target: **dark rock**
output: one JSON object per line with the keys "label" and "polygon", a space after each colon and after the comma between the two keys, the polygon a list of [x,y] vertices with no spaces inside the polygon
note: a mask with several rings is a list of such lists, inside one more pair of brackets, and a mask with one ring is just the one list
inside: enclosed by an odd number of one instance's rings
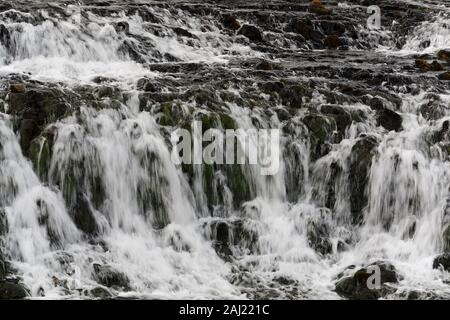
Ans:
{"label": "dark rock", "polygon": [[427,60],[422,59],[418,59],[415,61],[415,65],[417,69],[418,67],[421,71],[426,72],[431,70],[431,64],[426,61]]}
{"label": "dark rock", "polygon": [[450,81],[450,71],[446,71],[448,72],[441,73],[438,77],[439,80]]}
{"label": "dark rock", "polygon": [[27,289],[21,284],[16,283],[7,281],[1,281],[0,284],[0,299],[22,299],[30,295]]}
{"label": "dark rock", "polygon": [[320,254],[324,255],[332,253],[332,244],[330,240],[330,232],[331,230],[329,225],[322,219],[320,220],[309,220],[307,224],[307,237],[309,245],[313,249]]}
{"label": "dark rock", "polygon": [[450,252],[450,225],[446,227],[443,233],[443,244],[444,252]]}
{"label": "dark rock", "polygon": [[438,59],[444,61],[446,61],[450,63],[450,50],[440,50],[437,54]]}
{"label": "dark rock", "polygon": [[20,83],[16,84],[11,84],[10,87],[10,91],[13,93],[25,93],[26,89],[25,85]]}
{"label": "dark rock", "polygon": [[366,136],[357,141],[352,148],[350,159],[349,182],[350,180],[350,205],[352,217],[352,224],[360,224],[363,218],[362,211],[367,204],[368,199],[366,189],[368,183],[370,170],[373,158],[376,153],[376,147],[378,143],[374,137]]}
{"label": "dark rock", "polygon": [[112,293],[108,290],[105,288],[100,287],[96,287],[88,291],[87,294],[92,297],[99,299],[108,299],[113,297]]}
{"label": "dark rock", "polygon": [[256,65],[256,69],[259,70],[269,71],[273,70],[273,65],[269,61],[263,60],[265,61],[262,61]]}
{"label": "dark rock", "polygon": [[402,117],[397,113],[393,111],[386,108],[385,109],[379,110],[377,112],[377,124],[383,126],[386,130],[391,131],[397,131],[397,132],[402,130]]}
{"label": "dark rock", "polygon": [[114,24],[114,29],[115,27],[116,32],[121,33],[121,32],[125,33],[129,33],[129,26],[128,22],[124,21],[122,21]]}
{"label": "dark rock", "polygon": [[153,82],[150,79],[144,78],[140,79],[139,79],[137,83],[137,89],[140,90],[147,92],[157,92],[157,88]]}
{"label": "dark rock", "polygon": [[94,214],[87,198],[81,193],[77,193],[76,200],[71,208],[69,208],[69,212],[76,226],[81,230],[88,235],[93,236],[97,234],[99,230]]}
{"label": "dark rock", "polygon": [[339,136],[338,138],[339,142],[345,135],[345,132],[347,128],[351,125],[353,120],[351,115],[349,111],[348,111],[344,108],[337,105],[323,105],[320,107],[320,111],[328,116],[332,117],[335,121]]}
{"label": "dark rock", "polygon": [[335,123],[333,120],[326,116],[317,114],[309,114],[303,118],[303,122],[307,127],[309,129],[310,135],[309,135],[311,147],[311,159],[316,160],[328,153],[330,150],[330,145],[332,138],[333,132],[336,130]]}
{"label": "dark rock", "polygon": [[320,5],[320,1],[314,0],[311,4],[309,8],[309,11],[316,14],[321,15],[330,15],[332,14],[332,10],[328,8],[321,4]]}
{"label": "dark rock", "polygon": [[450,272],[450,253],[445,253],[436,257],[433,262],[433,269],[435,269],[442,268],[442,269]]}
{"label": "dark rock", "polygon": [[11,44],[11,36],[9,31],[4,24],[0,24],[0,44],[7,48],[10,48]]}
{"label": "dark rock", "polygon": [[325,38],[324,34],[320,31],[314,28],[313,23],[308,19],[296,18],[292,20],[287,26],[286,31],[290,32],[294,32],[302,35],[306,40],[310,40],[318,44],[323,45],[323,39]]}
{"label": "dark rock", "polygon": [[324,40],[324,46],[328,48],[329,49],[334,49],[338,48],[341,44],[341,41],[339,36],[335,35],[328,35]]}
{"label": "dark rock", "polygon": [[433,71],[443,71],[444,69],[442,65],[438,62],[434,60],[431,65],[431,66],[430,70]]}
{"label": "dark rock", "polygon": [[[387,283],[398,283],[399,279],[395,267],[391,264],[386,262],[380,261],[367,266],[354,272],[352,276],[344,277],[336,282],[335,291],[341,296],[348,299],[357,300],[373,300],[381,298],[396,290],[385,285]],[[369,284],[373,285],[373,283],[368,283],[369,279],[371,281],[377,272],[373,272],[375,267],[378,267],[380,278],[380,287],[376,288],[369,288]]]}
{"label": "dark rock", "polygon": [[187,30],[183,28],[179,27],[175,27],[171,29],[175,32],[176,35],[189,38],[197,38],[197,37]]}
{"label": "dark rock", "polygon": [[263,41],[263,37],[262,33],[259,29],[259,28],[253,25],[244,24],[240,29],[239,28],[238,34],[242,35],[246,37],[250,40],[254,42],[261,42]]}
{"label": "dark rock", "polygon": [[98,283],[107,287],[120,289],[121,290],[130,291],[130,283],[128,277],[124,274],[116,270],[110,266],[97,264],[93,264],[94,272],[94,278]]}
{"label": "dark rock", "polygon": [[238,20],[234,16],[230,15],[224,15],[222,18],[222,23],[225,28],[236,31],[237,30],[241,27],[241,26]]}

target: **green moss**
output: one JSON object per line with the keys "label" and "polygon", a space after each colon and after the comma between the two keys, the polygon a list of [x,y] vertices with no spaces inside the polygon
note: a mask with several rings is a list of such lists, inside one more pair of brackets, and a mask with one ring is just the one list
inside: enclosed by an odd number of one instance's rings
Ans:
{"label": "green moss", "polygon": [[48,173],[50,165],[51,157],[51,147],[49,142],[47,138],[41,136],[36,138],[31,142],[30,149],[30,158],[33,164],[34,169],[42,181],[47,182],[48,180]]}

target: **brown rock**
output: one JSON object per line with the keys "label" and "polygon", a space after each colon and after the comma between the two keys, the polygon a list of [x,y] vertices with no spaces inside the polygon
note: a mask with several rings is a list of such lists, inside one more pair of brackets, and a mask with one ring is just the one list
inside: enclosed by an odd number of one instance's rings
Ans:
{"label": "brown rock", "polygon": [[426,61],[427,60],[422,59],[418,59],[415,61],[415,65],[417,69],[418,68],[422,71],[426,72],[431,70],[431,64]]}
{"label": "brown rock", "polygon": [[13,93],[25,93],[26,89],[25,85],[20,83],[16,84],[11,84],[10,87],[10,91]]}
{"label": "brown rock", "polygon": [[329,49],[335,49],[339,47],[341,43],[339,36],[335,35],[328,35],[324,40],[324,46],[328,48]]}
{"label": "brown rock", "polygon": [[444,61],[450,62],[450,50],[440,50],[437,54],[438,59]]}
{"label": "brown rock", "polygon": [[256,69],[258,70],[262,70],[269,71],[273,70],[273,65],[268,61],[264,60],[262,61],[256,65]]}
{"label": "brown rock", "polygon": [[320,15],[330,15],[332,12],[332,10],[328,8],[327,8],[318,1],[313,1],[310,6],[310,12]]}
{"label": "brown rock", "polygon": [[450,71],[446,71],[448,72],[441,73],[438,77],[440,80],[449,81],[450,81]]}
{"label": "brown rock", "polygon": [[444,69],[443,67],[438,61],[434,60],[431,65],[431,71],[443,71]]}
{"label": "brown rock", "polygon": [[236,17],[229,15],[224,15],[222,21],[223,26],[228,29],[233,30],[238,30],[241,26],[239,22],[236,18]]}

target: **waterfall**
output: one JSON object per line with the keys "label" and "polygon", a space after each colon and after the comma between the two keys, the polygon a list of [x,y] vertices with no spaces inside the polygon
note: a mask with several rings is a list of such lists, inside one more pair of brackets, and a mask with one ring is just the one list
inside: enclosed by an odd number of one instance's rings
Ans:
{"label": "waterfall", "polygon": [[[240,28],[225,27],[232,10],[205,5],[187,7],[172,2],[166,5],[118,5],[112,0],[111,6],[31,5],[29,11],[20,6],[0,12],[0,262],[7,261],[9,270],[0,280],[22,284],[30,298],[98,298],[121,297],[156,299],[338,299],[336,284],[342,275],[382,260],[394,265],[400,280],[386,298],[404,298],[413,293],[421,297],[450,297],[448,272],[432,267],[435,258],[448,250],[448,214],[450,174],[449,155],[450,87],[434,73],[420,73],[412,66],[420,54],[434,57],[440,49],[449,49],[448,7],[438,1],[428,4],[429,13],[403,30],[389,24],[379,31],[367,30],[360,14],[366,10],[352,1],[332,8],[349,17],[340,24],[321,19],[303,20],[304,6],[295,7],[302,15],[285,17],[286,4],[276,4],[258,18],[243,9],[232,13],[239,16]],[[244,158],[248,160],[265,146],[257,134],[265,129],[280,132],[278,171],[263,176],[260,164],[174,164],[171,137],[179,128],[191,132],[194,121],[202,121],[203,132],[210,128],[238,131],[236,142],[250,142]],[[323,48],[326,39],[338,31],[343,44],[337,52]],[[250,26],[259,24],[261,41]],[[422,8],[414,1],[405,1],[406,5]]]}

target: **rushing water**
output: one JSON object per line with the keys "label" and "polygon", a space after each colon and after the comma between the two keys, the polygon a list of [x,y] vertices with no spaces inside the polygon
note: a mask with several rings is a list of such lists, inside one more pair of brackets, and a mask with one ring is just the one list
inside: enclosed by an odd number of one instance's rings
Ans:
{"label": "rushing water", "polygon": [[[115,87],[126,93],[120,102],[104,99],[103,109],[85,102],[78,110],[49,126],[56,133],[47,170],[39,172],[23,154],[7,101],[0,116],[0,209],[4,210],[10,228],[4,240],[4,250],[16,272],[33,296],[78,298],[98,285],[92,265],[107,265],[128,277],[129,289],[112,289],[114,295],[151,298],[339,298],[333,290],[336,275],[349,265],[363,265],[381,259],[391,261],[402,276],[395,298],[411,290],[430,292],[440,297],[450,297],[447,272],[432,269],[433,258],[443,250],[443,230],[447,227],[450,171],[447,155],[435,145],[430,146],[428,139],[450,116],[446,108],[438,119],[427,120],[420,113],[420,106],[428,101],[426,88],[414,95],[403,89],[400,108],[403,130],[388,132],[377,125],[373,110],[359,102],[341,104],[345,111],[364,114],[365,121],[351,123],[338,143],[331,143],[329,152],[316,159],[310,156],[312,147],[303,109],[289,119],[281,119],[278,113],[268,113],[264,105],[249,106],[225,101],[221,109],[242,129],[283,128],[280,170],[273,176],[262,176],[254,165],[238,166],[239,174],[248,181],[248,188],[236,192],[225,165],[213,173],[212,185],[205,183],[206,166],[193,165],[191,177],[171,160],[168,136],[176,126],[163,126],[157,120],[162,115],[140,108],[138,80],[145,76],[155,82],[162,81],[163,74],[150,66],[170,62],[203,64],[215,68],[236,68],[235,59],[255,59],[271,55],[257,50],[244,41],[235,41],[235,35],[222,32],[211,16],[196,16],[185,11],[146,6],[145,10],[160,20],[159,24],[146,22],[144,17],[119,10],[112,16],[104,16],[76,5],[68,5],[59,17],[44,11],[39,11],[40,19],[33,20],[36,14],[19,12],[13,9],[0,12],[0,20],[11,34],[8,47],[0,46],[0,75],[26,74],[33,80],[70,89],[82,85],[98,86],[91,81],[97,76],[110,78]],[[449,18],[443,5],[440,15],[417,26],[407,38],[402,48],[379,46],[379,57],[432,53],[450,44]],[[355,145],[369,136],[377,143],[362,192],[368,196],[360,224],[353,223],[350,191],[352,187],[352,151]],[[227,225],[233,259],[225,259],[215,251],[222,223]],[[311,231],[316,225],[325,233],[331,247],[324,255],[311,245]],[[212,110],[192,102],[181,102],[182,117],[208,115]],[[75,216],[80,207],[90,210],[94,222],[82,229]],[[224,89],[230,94],[245,101],[245,89],[237,81]],[[325,106],[323,94],[316,89],[307,106]],[[443,105],[450,106],[450,91],[438,93]],[[193,37],[177,37],[175,27],[187,29]],[[288,38],[283,45],[292,52],[301,49]],[[133,48],[145,44],[144,50],[124,50],[124,43]],[[48,142],[43,137],[39,152],[44,153]],[[119,30],[118,22],[126,22],[127,33]],[[330,188],[334,189],[332,206],[328,194]],[[243,192],[251,195],[239,204]],[[169,27],[155,32],[156,25]],[[279,34],[268,34],[277,41]],[[292,279],[287,285],[281,279]],[[386,30],[378,33],[383,39]],[[437,2],[426,5],[441,6]]]}

